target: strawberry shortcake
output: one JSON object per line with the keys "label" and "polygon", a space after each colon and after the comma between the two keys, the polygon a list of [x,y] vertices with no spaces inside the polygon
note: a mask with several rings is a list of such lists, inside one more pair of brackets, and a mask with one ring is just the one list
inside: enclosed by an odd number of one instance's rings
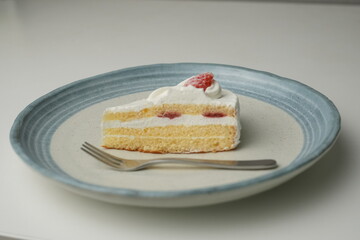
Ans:
{"label": "strawberry shortcake", "polygon": [[221,89],[219,82],[215,80],[213,73],[203,73],[187,79],[175,86],[159,88],[151,93],[147,98],[124,105],[107,108],[104,112],[102,120],[102,147],[109,148],[155,153],[180,153],[213,152],[224,151],[234,149],[239,143],[240,136],[239,105],[238,97],[230,91]]}

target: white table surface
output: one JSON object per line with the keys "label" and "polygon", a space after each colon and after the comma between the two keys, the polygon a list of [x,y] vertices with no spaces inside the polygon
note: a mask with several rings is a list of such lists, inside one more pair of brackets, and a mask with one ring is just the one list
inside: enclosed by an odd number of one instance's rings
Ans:
{"label": "white table surface", "polygon": [[[1,0],[0,5],[0,102],[1,106],[0,211],[0,235],[44,240],[81,239],[307,239],[360,239],[360,123],[359,99],[360,78],[360,5],[312,4],[228,1],[127,1],[109,0],[45,1],[33,0],[21,1]],[[180,209],[159,209],[130,207],[110,204],[86,198],[67,191],[55,185],[28,167],[14,152],[8,140],[9,131],[17,114],[32,101],[58,87],[86,77],[122,68],[146,64],[174,62],[206,62],[236,65],[267,71],[296,80],[311,86],[329,97],[337,106],[342,116],[342,131],[337,143],[329,153],[313,167],[292,180],[272,190],[238,201],[208,207]]]}

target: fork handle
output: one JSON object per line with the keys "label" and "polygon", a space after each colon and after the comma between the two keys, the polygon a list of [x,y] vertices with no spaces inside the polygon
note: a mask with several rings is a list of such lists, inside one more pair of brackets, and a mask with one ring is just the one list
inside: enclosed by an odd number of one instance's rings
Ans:
{"label": "fork handle", "polygon": [[202,159],[198,159],[168,158],[162,159],[143,160],[141,168],[146,167],[152,165],[169,163],[188,164],[204,166],[215,168],[230,169],[255,170],[262,169],[268,169],[275,168],[278,166],[276,161],[272,159],[247,160],[218,160]]}

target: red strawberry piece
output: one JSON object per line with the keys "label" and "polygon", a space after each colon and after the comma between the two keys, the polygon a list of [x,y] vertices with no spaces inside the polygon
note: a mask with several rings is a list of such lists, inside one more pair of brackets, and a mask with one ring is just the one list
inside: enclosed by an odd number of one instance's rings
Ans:
{"label": "red strawberry piece", "polygon": [[158,117],[165,118],[173,119],[181,116],[181,113],[177,112],[173,112],[168,111],[164,112],[163,112],[157,115]]}
{"label": "red strawberry piece", "polygon": [[214,118],[218,118],[225,117],[226,115],[225,113],[219,112],[207,112],[202,115],[205,117]]}
{"label": "red strawberry piece", "polygon": [[203,88],[204,91],[213,84],[214,80],[214,76],[213,73],[207,72],[208,73],[203,73],[192,77],[187,80],[184,85],[185,86],[189,86],[189,85],[193,86],[197,88]]}

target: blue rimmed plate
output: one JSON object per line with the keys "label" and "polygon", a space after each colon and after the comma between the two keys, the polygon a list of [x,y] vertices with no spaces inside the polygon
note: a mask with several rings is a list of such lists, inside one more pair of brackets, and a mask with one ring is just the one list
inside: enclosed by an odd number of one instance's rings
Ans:
{"label": "blue rimmed plate", "polygon": [[[295,176],[313,164],[333,145],[340,130],[340,116],[335,106],[327,97],[307,86],[295,81],[264,72],[233,66],[214,64],[188,63],[149,65],[124,69],[100,75],[75,82],[55,90],[33,102],[21,112],[14,122],[11,132],[10,139],[14,149],[25,162],[38,172],[64,187],[78,193],[94,198],[110,202],[138,206],[165,207],[181,207],[207,205],[243,198],[272,188]],[[163,86],[175,85],[184,79],[202,72],[213,72],[223,88],[230,90],[239,95],[241,107],[242,136],[240,145],[236,150],[227,152],[199,154],[187,154],[183,157],[211,158],[216,159],[238,159],[275,158],[279,163],[279,168],[270,170],[250,171],[219,170],[181,166],[172,167],[166,166],[135,172],[117,172],[91,158],[80,150],[81,142],[88,141],[96,144],[100,144],[100,123],[102,112],[106,107],[119,105],[146,97],[150,91]],[[114,154],[136,159],[153,157],[153,154],[112,150],[107,150]]]}

